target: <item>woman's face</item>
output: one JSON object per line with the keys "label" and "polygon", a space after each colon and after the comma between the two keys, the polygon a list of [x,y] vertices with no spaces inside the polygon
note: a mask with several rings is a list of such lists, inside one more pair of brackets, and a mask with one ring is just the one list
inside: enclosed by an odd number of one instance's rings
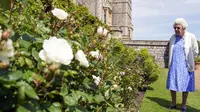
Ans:
{"label": "woman's face", "polygon": [[185,31],[185,30],[182,26],[181,24],[175,24],[174,26],[175,34],[178,35],[183,36]]}

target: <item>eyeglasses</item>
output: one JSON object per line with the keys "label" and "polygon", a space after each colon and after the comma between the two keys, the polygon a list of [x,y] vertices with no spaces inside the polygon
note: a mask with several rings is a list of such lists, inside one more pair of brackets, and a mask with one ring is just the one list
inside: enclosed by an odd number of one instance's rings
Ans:
{"label": "eyeglasses", "polygon": [[174,29],[178,29],[178,30],[182,28],[178,27],[174,27]]}

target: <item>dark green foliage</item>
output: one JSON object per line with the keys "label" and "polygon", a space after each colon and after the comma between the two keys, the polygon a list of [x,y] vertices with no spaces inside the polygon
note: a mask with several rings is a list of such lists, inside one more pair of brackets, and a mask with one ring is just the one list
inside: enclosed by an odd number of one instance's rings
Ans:
{"label": "dark green foliage", "polygon": [[140,64],[141,68],[143,68],[142,72],[143,70],[142,76],[144,80],[143,79],[143,84],[150,84],[154,82],[158,79],[159,69],[158,65],[155,63],[155,61],[151,55],[149,54],[147,49],[146,48],[142,48],[144,49],[141,49],[139,54],[138,57],[139,57],[141,62]]}

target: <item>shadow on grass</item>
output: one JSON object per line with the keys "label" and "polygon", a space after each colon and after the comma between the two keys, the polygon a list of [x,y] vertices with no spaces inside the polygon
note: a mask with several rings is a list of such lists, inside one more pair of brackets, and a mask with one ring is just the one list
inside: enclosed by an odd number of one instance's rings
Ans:
{"label": "shadow on grass", "polygon": [[154,88],[153,88],[149,86],[148,86],[147,90],[154,90]]}
{"label": "shadow on grass", "polygon": [[[161,106],[166,108],[167,110],[168,108],[168,107],[171,103],[172,102],[161,98],[153,97],[146,97],[149,99],[155,102]],[[198,109],[191,107],[187,105],[187,109],[188,107],[187,112],[200,112],[200,109]],[[180,110],[181,106],[181,104],[179,104],[178,103],[177,108],[176,110]]]}

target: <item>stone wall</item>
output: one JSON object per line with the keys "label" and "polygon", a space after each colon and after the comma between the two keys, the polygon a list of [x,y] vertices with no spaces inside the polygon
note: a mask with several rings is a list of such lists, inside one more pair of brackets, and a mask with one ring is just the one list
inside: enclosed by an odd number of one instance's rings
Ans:
{"label": "stone wall", "polygon": [[158,65],[162,68],[167,68],[168,66],[168,45],[169,41],[165,41],[153,40],[130,40],[132,41],[128,40],[130,41],[126,40],[128,41],[123,41],[124,44],[131,47],[135,48],[136,50],[140,50],[142,48],[147,48],[149,52],[154,58]]}

